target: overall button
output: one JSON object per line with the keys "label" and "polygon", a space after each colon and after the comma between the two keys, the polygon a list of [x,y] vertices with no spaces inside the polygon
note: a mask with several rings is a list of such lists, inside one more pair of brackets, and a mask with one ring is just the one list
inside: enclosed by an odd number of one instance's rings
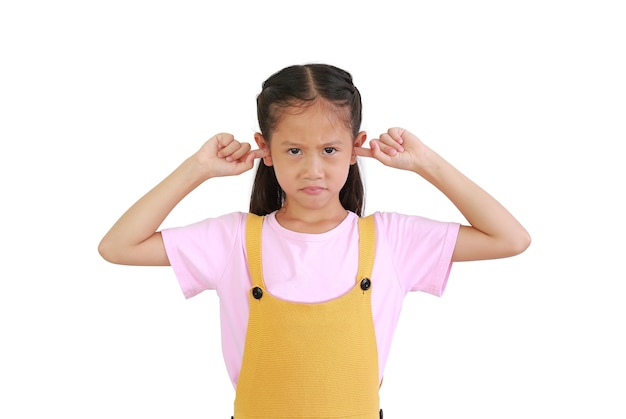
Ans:
{"label": "overall button", "polygon": [[371,282],[369,278],[365,278],[361,281],[360,285],[361,289],[365,291],[369,289],[371,286]]}
{"label": "overall button", "polygon": [[263,292],[261,288],[259,287],[254,287],[252,290],[252,296],[256,299],[258,300],[262,298],[263,294]]}

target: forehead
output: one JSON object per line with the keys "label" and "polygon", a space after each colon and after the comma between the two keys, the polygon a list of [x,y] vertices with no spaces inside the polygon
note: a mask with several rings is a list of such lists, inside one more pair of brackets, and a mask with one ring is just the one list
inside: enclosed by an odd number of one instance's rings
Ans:
{"label": "forehead", "polygon": [[281,140],[294,139],[292,137],[297,137],[303,139],[333,140],[336,141],[343,139],[351,141],[352,134],[349,124],[348,109],[336,106],[325,101],[318,100],[312,103],[301,106],[292,106],[280,109],[280,113],[272,137],[275,139]]}

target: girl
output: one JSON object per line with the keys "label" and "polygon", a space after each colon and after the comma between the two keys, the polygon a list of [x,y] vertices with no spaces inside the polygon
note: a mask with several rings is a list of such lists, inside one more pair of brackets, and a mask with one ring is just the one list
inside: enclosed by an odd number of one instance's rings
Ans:
{"label": "girl", "polygon": [[[407,130],[393,127],[363,148],[367,134],[361,131],[361,97],[349,73],[330,65],[310,64],[287,67],[267,78],[256,101],[260,132],[254,135],[258,150],[226,133],[217,134],[121,216],[99,244],[99,252],[108,262],[132,265],[171,265],[187,299],[209,288],[217,291],[220,299],[222,346],[227,369],[235,389],[234,418],[381,418],[378,391],[404,296],[411,290],[442,295],[453,262],[509,257],[523,252],[530,244],[529,234],[505,208]],[[462,213],[470,225],[435,221],[416,216],[377,212],[363,218],[364,192],[356,157],[373,158],[390,167],[413,171],[440,189]],[[173,208],[202,182],[215,177],[241,174],[253,167],[260,158],[253,186],[249,213],[231,213],[183,227],[157,230]]]}

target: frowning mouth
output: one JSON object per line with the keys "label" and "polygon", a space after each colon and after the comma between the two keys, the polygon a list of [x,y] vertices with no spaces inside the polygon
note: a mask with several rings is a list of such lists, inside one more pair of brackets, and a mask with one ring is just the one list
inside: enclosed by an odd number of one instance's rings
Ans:
{"label": "frowning mouth", "polygon": [[324,187],[318,186],[309,186],[299,189],[306,194],[314,195],[318,194],[324,191],[325,189]]}

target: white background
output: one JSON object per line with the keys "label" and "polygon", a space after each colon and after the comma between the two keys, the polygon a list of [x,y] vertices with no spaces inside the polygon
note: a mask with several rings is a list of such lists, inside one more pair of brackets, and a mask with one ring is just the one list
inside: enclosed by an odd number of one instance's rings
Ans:
{"label": "white background", "polygon": [[[408,128],[503,203],[528,229],[534,241],[526,253],[510,259],[455,264],[443,299],[417,293],[407,297],[381,391],[381,404],[389,418],[626,418],[624,271],[624,154],[626,103],[626,16],[613,1],[455,1],[411,2],[317,1],[313,2],[65,1],[6,1],[0,7],[1,264],[0,297],[0,418],[230,418],[234,393],[221,358],[217,296],[208,292],[185,301],[170,268],[125,267],[106,263],[97,253],[97,243],[122,212],[214,134],[225,130],[248,142],[256,129],[255,100],[263,79],[290,63],[329,62],[350,71],[364,98],[364,128],[372,139],[392,125]],[[412,173],[398,172],[370,161],[362,163],[368,191],[366,212],[390,210],[454,221],[465,220],[437,190]],[[251,172],[235,178],[213,180],[197,189],[176,208],[163,226],[182,225],[227,212],[247,209]]]}

